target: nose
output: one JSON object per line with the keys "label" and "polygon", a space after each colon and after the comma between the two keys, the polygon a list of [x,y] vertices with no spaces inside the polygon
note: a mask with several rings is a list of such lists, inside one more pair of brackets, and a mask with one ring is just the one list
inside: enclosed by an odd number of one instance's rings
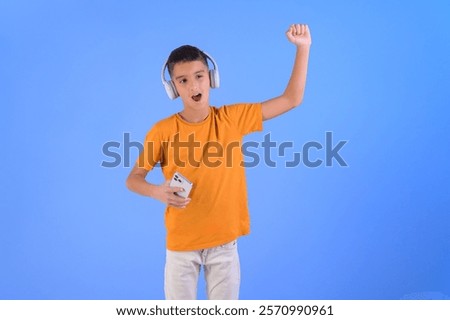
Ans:
{"label": "nose", "polygon": [[190,89],[191,93],[196,93],[198,90],[198,85],[195,83],[191,85]]}

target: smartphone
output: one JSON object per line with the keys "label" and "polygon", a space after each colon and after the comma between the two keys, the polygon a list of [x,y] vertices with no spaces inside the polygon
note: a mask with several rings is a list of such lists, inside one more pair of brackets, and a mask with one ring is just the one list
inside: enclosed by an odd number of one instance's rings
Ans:
{"label": "smartphone", "polygon": [[188,198],[188,197],[193,185],[193,183],[188,180],[188,179],[178,172],[175,172],[171,180],[169,185],[172,187],[180,187],[184,189],[183,191],[179,192],[175,192],[175,194],[179,196],[184,198]]}

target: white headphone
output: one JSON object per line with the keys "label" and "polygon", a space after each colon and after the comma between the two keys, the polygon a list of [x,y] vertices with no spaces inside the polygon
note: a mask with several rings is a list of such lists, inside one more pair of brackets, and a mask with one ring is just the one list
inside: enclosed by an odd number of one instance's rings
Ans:
{"label": "white headphone", "polygon": [[[161,79],[164,87],[170,99],[176,99],[179,95],[174,84],[172,80],[166,80],[164,75],[165,71],[165,70],[168,66],[168,59],[167,59],[163,66],[161,73]],[[214,68],[209,70],[210,86],[212,88],[217,88],[220,86],[220,82],[218,66],[217,65],[213,58],[209,55],[207,53],[203,52],[207,58],[208,59],[212,62]]]}

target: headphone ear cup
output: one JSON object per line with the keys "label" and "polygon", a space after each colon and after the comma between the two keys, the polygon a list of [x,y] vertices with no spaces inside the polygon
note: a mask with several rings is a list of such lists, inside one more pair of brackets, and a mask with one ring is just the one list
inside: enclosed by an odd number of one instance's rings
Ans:
{"label": "headphone ear cup", "polygon": [[172,100],[176,99],[179,95],[172,81],[163,81],[164,87],[169,98]]}
{"label": "headphone ear cup", "polygon": [[210,83],[210,87],[213,88],[219,88],[220,84],[219,74],[217,70],[213,69],[211,70],[209,70]]}

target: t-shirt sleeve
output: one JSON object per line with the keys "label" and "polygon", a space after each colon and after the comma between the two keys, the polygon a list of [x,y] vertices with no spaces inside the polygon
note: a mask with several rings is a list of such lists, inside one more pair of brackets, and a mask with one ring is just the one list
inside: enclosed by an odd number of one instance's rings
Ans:
{"label": "t-shirt sleeve", "polygon": [[257,131],[261,131],[263,129],[263,125],[262,108],[261,103],[251,103],[247,104],[237,104],[224,107],[226,113],[230,119],[237,127],[240,133],[244,135]]}
{"label": "t-shirt sleeve", "polygon": [[161,135],[157,127],[158,126],[154,126],[147,134],[145,138],[142,151],[137,159],[136,164],[139,168],[143,168],[149,171],[152,170],[155,165],[162,162],[162,148]]}

